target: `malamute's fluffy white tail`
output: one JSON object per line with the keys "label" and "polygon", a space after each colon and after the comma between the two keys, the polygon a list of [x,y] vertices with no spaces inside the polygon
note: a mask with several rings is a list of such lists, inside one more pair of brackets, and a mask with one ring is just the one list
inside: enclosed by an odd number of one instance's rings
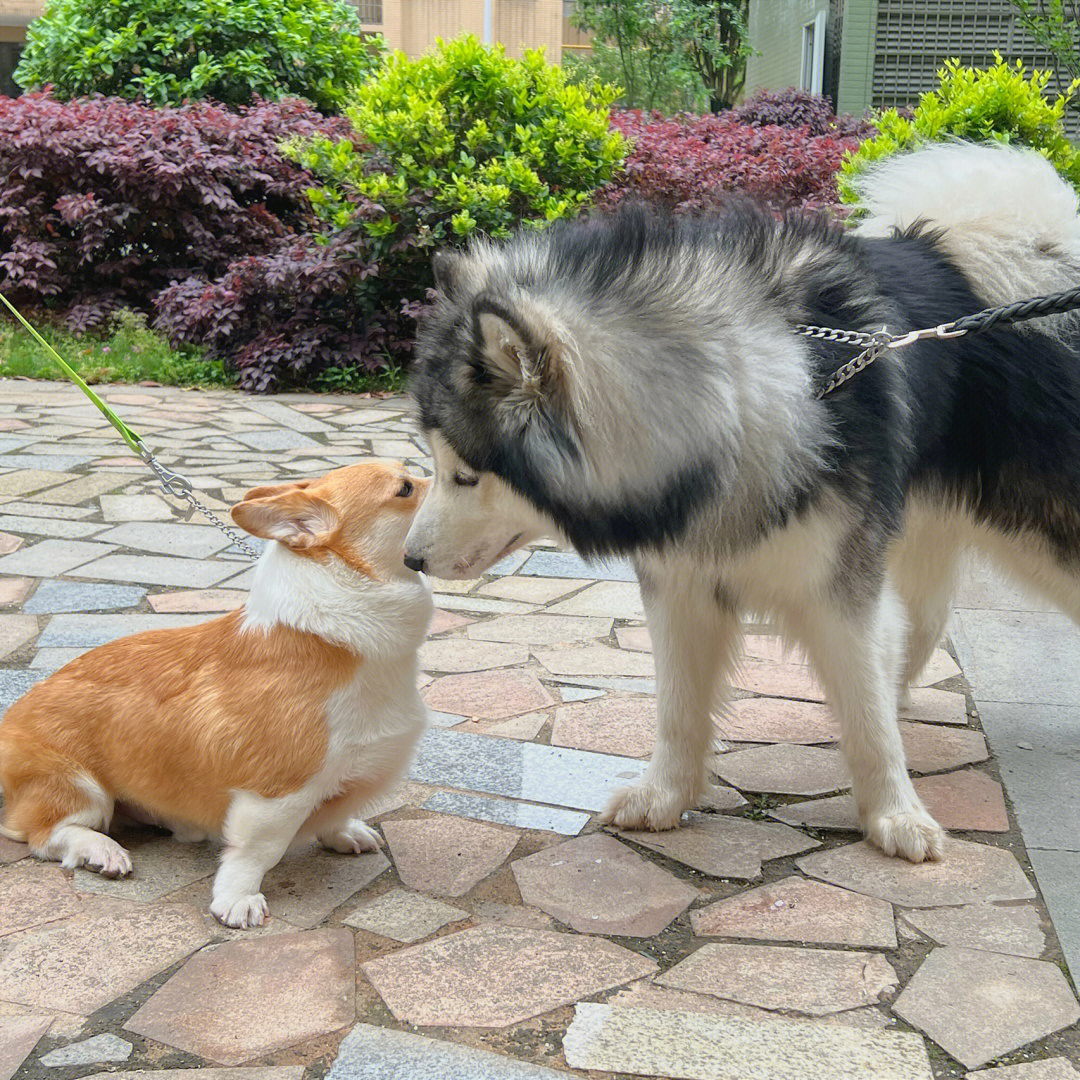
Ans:
{"label": "malamute's fluffy white tail", "polygon": [[1076,192],[1038,152],[999,145],[954,142],[935,144],[909,153],[896,155],[868,168],[854,184],[868,215],[858,225],[860,236],[885,236],[921,221],[941,233],[940,248],[962,270],[979,297],[991,306],[1080,285],[1080,219]]}

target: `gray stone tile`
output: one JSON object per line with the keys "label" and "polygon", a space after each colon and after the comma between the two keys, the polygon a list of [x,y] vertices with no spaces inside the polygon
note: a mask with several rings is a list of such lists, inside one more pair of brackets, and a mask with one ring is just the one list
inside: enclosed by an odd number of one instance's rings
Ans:
{"label": "gray stone tile", "polygon": [[394,888],[362,904],[343,919],[344,924],[404,943],[410,944],[430,936],[445,925],[469,919],[469,913],[422,894],[399,888]]}
{"label": "gray stone tile", "polygon": [[105,522],[150,521],[170,521],[174,519],[174,512],[163,499],[155,495],[112,495],[104,494],[99,499]]}
{"label": "gray stone tile", "polygon": [[82,1066],[108,1062],[119,1062],[127,1060],[133,1049],[133,1044],[111,1033],[104,1033],[79,1042],[62,1047],[42,1056],[39,1063],[47,1067]]}
{"label": "gray stone tile", "polygon": [[27,547],[0,559],[0,574],[22,574],[38,577],[50,577],[66,573],[93,560],[107,555],[114,550],[113,545],[73,540],[48,539]]}
{"label": "gray stone tile", "polygon": [[0,714],[21,697],[37,682],[41,681],[49,673],[44,671],[19,670],[13,669],[0,669]]}
{"label": "gray stone tile", "polygon": [[602,809],[613,791],[640,777],[647,764],[637,760],[455,731],[431,729],[422,738],[410,775],[412,780],[582,810],[595,811]]}
{"label": "gray stone tile", "polygon": [[234,437],[247,446],[260,451],[276,451],[307,448],[320,449],[322,445],[297,431],[278,428],[279,429],[255,430],[237,433]]}
{"label": "gray stone tile", "polygon": [[94,455],[88,454],[71,454],[55,453],[45,454],[23,453],[10,453],[0,456],[0,466],[7,468],[52,471],[67,471],[76,466],[84,464],[92,460]]}
{"label": "gray stone tile", "polygon": [[99,540],[129,548],[161,554],[197,559],[205,558],[229,546],[230,542],[223,532],[211,525],[183,524],[169,524],[154,522],[129,522],[115,527],[100,535]]}
{"label": "gray stone tile", "polygon": [[552,577],[575,578],[588,578],[610,581],[637,582],[637,577],[631,564],[624,560],[616,560],[587,562],[575,553],[569,552],[540,550],[535,551],[520,570],[520,574]]}
{"label": "gray stone tile", "polygon": [[[7,513],[0,516],[0,530],[11,532],[25,536],[39,536],[68,539],[82,538],[100,531],[103,527],[100,523],[72,520],[54,519]],[[4,510],[10,509],[5,505]]]}
{"label": "gray stone tile", "polygon": [[[218,584],[237,571],[234,563],[176,558],[164,556],[147,556],[122,554],[108,556],[80,566],[76,577],[192,588],[206,587]],[[242,588],[246,585],[230,583],[230,587]]]}
{"label": "gray stone tile", "polygon": [[146,594],[146,589],[132,586],[107,585],[59,580],[45,580],[23,607],[24,612],[32,614],[50,614],[80,612],[104,611],[137,606]]}
{"label": "gray stone tile", "polygon": [[591,818],[588,814],[562,809],[486,796],[449,792],[438,792],[423,804],[424,809],[528,829],[537,829],[570,836],[576,836]]}
{"label": "gray stone tile", "polygon": [[[253,412],[257,413],[277,427],[284,427],[296,432],[330,432],[335,430],[333,426],[310,415],[298,411],[281,402],[268,398],[252,397],[245,402],[246,407]],[[239,437],[239,432],[234,432],[234,437]]]}
{"label": "gray stone tile", "polygon": [[650,1009],[581,1002],[575,1006],[575,1016],[562,1043],[567,1061],[574,1068],[692,1080],[931,1080],[933,1074],[922,1038],[910,1033],[863,1029],[819,1020],[726,1017],[664,1009]]}
{"label": "gray stone tile", "polygon": [[89,648],[65,647],[48,647],[46,648],[39,648],[30,664],[31,669],[40,673],[41,678],[58,670],[72,660],[86,652]]}
{"label": "gray stone tile", "polygon": [[508,576],[514,574],[530,556],[531,552],[525,548],[509,555],[495,564],[486,571],[488,575],[499,577]]}
{"label": "gray stone tile", "polygon": [[327,1080],[418,1080],[422,1077],[431,1080],[569,1080],[570,1074],[450,1042],[359,1023],[342,1041],[336,1058],[327,1075]]}
{"label": "gray stone tile", "polygon": [[147,630],[186,626],[206,621],[206,615],[152,614],[119,615],[115,614],[62,614],[52,618],[39,639],[39,645],[45,647],[94,647],[125,636]]}
{"label": "gray stone tile", "polygon": [[581,688],[585,687],[597,690],[607,690],[656,696],[656,681],[652,679],[625,677],[599,677],[551,675],[545,674],[545,680],[551,683]]}
{"label": "gray stone tile", "polygon": [[81,476],[65,484],[28,497],[28,501],[46,504],[78,505],[121,486],[129,479],[141,474],[134,472],[109,471],[105,472],[96,472]]}
{"label": "gray stone tile", "polygon": [[22,501],[15,501],[3,504],[4,513],[39,518],[70,520],[79,520],[89,517],[93,514],[93,509],[88,507],[73,506],[47,505]]}
{"label": "gray stone tile", "polygon": [[1080,852],[1029,848],[1028,854],[1046,904],[1074,983],[1080,982],[1080,891],[1076,888],[1080,877]]}

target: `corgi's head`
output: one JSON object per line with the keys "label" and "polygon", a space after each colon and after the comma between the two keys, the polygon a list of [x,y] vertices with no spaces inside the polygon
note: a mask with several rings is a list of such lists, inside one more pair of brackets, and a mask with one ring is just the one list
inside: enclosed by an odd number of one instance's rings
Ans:
{"label": "corgi's head", "polygon": [[412,574],[401,562],[405,537],[431,480],[410,476],[401,465],[378,462],[366,462],[332,471],[321,478],[252,489],[231,511],[233,520],[250,534],[280,543],[296,554],[323,561],[334,555],[352,569],[368,577],[383,579]]}

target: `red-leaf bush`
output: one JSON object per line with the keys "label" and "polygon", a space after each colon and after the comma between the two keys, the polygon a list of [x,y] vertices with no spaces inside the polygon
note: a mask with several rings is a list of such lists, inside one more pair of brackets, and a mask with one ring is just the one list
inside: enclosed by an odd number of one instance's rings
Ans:
{"label": "red-leaf bush", "polygon": [[274,252],[295,231],[310,228],[313,216],[305,193],[313,178],[280,151],[283,137],[349,132],[346,121],[326,118],[300,100],[257,104],[234,112],[206,102],[161,109],[118,99],[95,97],[62,103],[41,92],[14,99],[0,98],[0,287],[28,305],[47,303],[74,331],[98,327],[120,306],[149,312],[154,296],[172,282],[192,276],[219,277],[237,258]]}
{"label": "red-leaf bush", "polygon": [[770,126],[805,128],[810,136],[829,135],[871,137],[877,130],[867,117],[850,114],[836,115],[827,97],[793,87],[781,90],[759,90],[743,104],[732,110],[732,114],[742,123],[757,127]]}
{"label": "red-leaf bush", "polygon": [[686,114],[674,118],[628,110],[613,115],[612,122],[632,143],[623,175],[600,190],[598,204],[607,209],[626,199],[653,201],[683,213],[719,208],[735,191],[749,195],[775,210],[837,208],[836,175],[845,152],[859,145],[858,135],[813,134],[808,126],[796,127],[744,123],[733,113],[698,116]]}

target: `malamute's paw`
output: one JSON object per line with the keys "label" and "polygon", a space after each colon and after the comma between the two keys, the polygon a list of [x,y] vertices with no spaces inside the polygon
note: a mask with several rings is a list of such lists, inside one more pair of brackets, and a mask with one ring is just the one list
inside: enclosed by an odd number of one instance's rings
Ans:
{"label": "malamute's paw", "polygon": [[106,878],[113,879],[124,877],[132,872],[132,861],[127,851],[113,839],[103,834],[95,834],[90,840],[69,850],[61,861],[61,865],[70,869],[81,866]]}
{"label": "malamute's paw", "polygon": [[939,860],[944,852],[945,831],[921,806],[914,809],[889,815],[876,815],[869,818],[864,826],[866,838],[880,848],[888,856],[899,856],[913,863]]}
{"label": "malamute's paw", "polygon": [[647,784],[642,784],[622,788],[614,793],[600,819],[600,823],[613,825],[618,829],[633,830],[665,831],[677,827],[683,812],[688,808],[688,802],[679,794]]}
{"label": "malamute's paw", "polygon": [[381,836],[361,819],[353,818],[348,821],[344,827],[320,836],[320,843],[328,849],[347,854],[356,854],[375,851],[381,847],[383,842]]}
{"label": "malamute's paw", "polygon": [[227,898],[214,898],[210,908],[212,914],[227,927],[247,929],[262,925],[269,914],[269,910],[265,897],[260,892],[234,901]]}

